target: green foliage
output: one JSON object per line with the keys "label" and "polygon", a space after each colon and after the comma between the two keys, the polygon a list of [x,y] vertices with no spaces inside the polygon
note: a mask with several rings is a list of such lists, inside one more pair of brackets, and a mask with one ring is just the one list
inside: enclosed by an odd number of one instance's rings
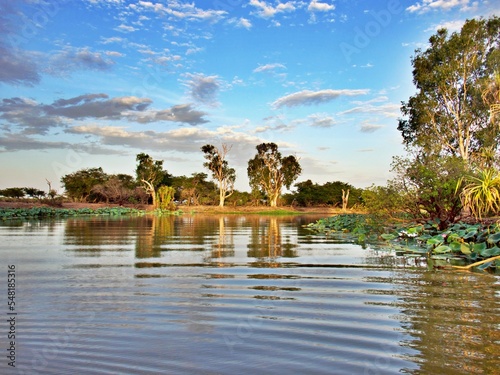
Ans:
{"label": "green foliage", "polygon": [[[496,224],[491,225],[456,223],[451,225],[445,230],[441,230],[438,221],[430,221],[424,224],[401,227],[381,222],[370,215],[344,214],[319,220],[306,226],[309,230],[329,236],[341,237],[342,239],[361,244],[370,243],[373,247],[385,250],[395,250],[397,254],[409,256],[426,256],[430,259],[443,259],[451,261],[456,261],[460,260],[467,263],[471,263],[500,255],[500,225]],[[496,262],[491,262],[482,267],[484,269],[488,267],[496,268]]]}
{"label": "green foliage", "polygon": [[217,186],[212,182],[207,180],[207,174],[203,173],[194,173],[191,177],[183,176],[176,176],[172,178],[172,186],[175,190],[175,200],[188,205],[198,205],[202,204],[209,205],[214,205],[218,203]]}
{"label": "green foliage", "polygon": [[46,194],[44,191],[36,188],[26,187],[23,188],[23,189],[26,195],[27,195],[32,198],[37,198],[39,199],[45,196]]}
{"label": "green foliage", "polygon": [[135,209],[122,207],[102,208],[93,209],[89,208],[75,209],[66,209],[42,207],[36,207],[27,209],[23,208],[7,209],[0,209],[0,219],[4,220],[45,218],[58,217],[65,217],[85,215],[109,215],[113,216],[137,214],[144,214],[144,211]]}
{"label": "green foliage", "polygon": [[466,184],[461,193],[462,200],[464,207],[469,208],[471,212],[476,218],[480,219],[484,216],[490,214],[497,214],[500,210],[500,175],[499,171],[493,168],[486,168],[481,170],[475,175],[466,176],[464,180]]}
{"label": "green foliage", "polygon": [[248,192],[242,192],[234,189],[234,193],[226,200],[227,205],[238,206],[244,206],[250,204],[252,197],[251,199],[251,194]]}
{"label": "green foliage", "polygon": [[2,190],[0,190],[0,195],[9,198],[21,198],[25,196],[25,192],[24,188],[12,187],[11,188],[7,188]]}
{"label": "green foliage", "polygon": [[173,202],[174,198],[175,190],[173,187],[169,186],[161,186],[157,191],[157,199],[160,211],[161,210],[173,210],[175,209],[175,205]]}
{"label": "green foliage", "polygon": [[500,128],[488,120],[490,107],[482,98],[485,87],[491,83],[498,68],[500,52],[500,19],[494,16],[489,19],[471,20],[466,21],[461,30],[450,35],[446,29],[441,29],[429,39],[430,47],[424,51],[418,50],[412,61],[413,69],[413,80],[418,91],[401,108],[404,118],[400,120],[398,127],[407,146],[415,147],[426,154],[458,156],[468,163],[481,148],[494,144],[498,146],[498,139],[500,135]]}
{"label": "green foliage", "polygon": [[394,158],[393,169],[397,177],[391,181],[392,189],[398,190],[402,197],[401,203],[403,209],[413,215],[414,219],[425,220],[439,220],[442,229],[459,219],[462,207],[460,197],[460,190],[457,190],[457,184],[464,173],[465,167],[463,161],[458,157],[451,157],[421,156],[413,160],[398,158]]}
{"label": "green foliage", "polygon": [[289,189],[291,185],[297,178],[300,174],[302,170],[298,160],[293,156],[282,157],[281,153],[278,150],[278,146],[274,143],[263,143],[257,146],[256,145],[257,153],[253,159],[249,160],[247,169],[250,185],[253,190],[259,190],[267,195],[270,206],[275,207],[280,196],[282,187],[284,186]]}
{"label": "green foliage", "polygon": [[136,156],[137,165],[136,168],[136,178],[138,183],[142,184],[146,192],[151,195],[153,202],[153,206],[157,207],[156,196],[156,189],[163,183],[170,182],[170,176],[167,171],[163,170],[163,160],[154,160],[149,154],[141,153]]}
{"label": "green foliage", "polygon": [[65,175],[60,179],[66,191],[66,195],[73,200],[82,202],[87,201],[91,202],[97,200],[96,195],[92,196],[92,190],[95,185],[102,184],[108,180],[109,176],[103,172],[101,167],[97,168],[93,168],[83,169],[73,173]]}
{"label": "green foliage", "polygon": [[207,144],[200,148],[205,155],[204,157],[208,160],[203,165],[212,172],[213,178],[219,183],[219,205],[224,206],[225,199],[233,194],[236,176],[234,168],[229,168],[227,160],[225,158],[230,149],[225,145],[222,146],[222,150],[217,149],[215,146]]}
{"label": "green foliage", "polygon": [[362,191],[361,195],[363,204],[365,208],[369,213],[387,217],[394,217],[399,215],[403,211],[405,206],[404,201],[405,203],[403,192],[393,186],[389,185],[385,187],[372,185],[372,186]]}
{"label": "green foliage", "polygon": [[342,190],[350,190],[349,201],[349,206],[352,206],[360,202],[361,190],[356,188],[349,184],[341,181],[328,182],[322,185],[314,183],[310,180],[309,180],[295,184],[297,191],[292,194],[287,194],[286,199],[287,203],[290,204],[294,203],[300,206],[317,206],[321,205],[336,206],[342,206]]}
{"label": "green foliage", "polygon": [[356,214],[340,214],[332,217],[321,219],[313,223],[308,224],[307,228],[316,232],[324,234],[328,236],[333,236],[341,234],[343,239],[349,240],[356,243],[364,244],[368,241],[375,241],[378,235],[383,229],[382,223],[375,217],[370,215]]}

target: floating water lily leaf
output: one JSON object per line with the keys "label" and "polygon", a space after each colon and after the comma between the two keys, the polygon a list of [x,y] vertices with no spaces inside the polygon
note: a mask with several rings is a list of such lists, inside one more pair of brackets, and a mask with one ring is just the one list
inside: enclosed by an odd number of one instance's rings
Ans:
{"label": "floating water lily leaf", "polygon": [[418,240],[422,241],[426,241],[430,238],[433,237],[428,234],[423,234],[415,238]]}
{"label": "floating water lily leaf", "polygon": [[385,239],[383,240],[387,240],[389,241],[394,239],[397,237],[393,234],[381,234],[381,238]]}
{"label": "floating water lily leaf", "polygon": [[470,239],[475,237],[477,233],[477,231],[475,230],[473,231],[468,231],[463,237],[464,240]]}
{"label": "floating water lily leaf", "polygon": [[464,254],[468,255],[471,254],[470,246],[466,244],[462,243],[461,242],[461,246],[460,251]]}
{"label": "floating water lily leaf", "polygon": [[495,246],[496,247],[485,249],[479,252],[481,256],[486,258],[495,256],[500,255],[500,248]]}
{"label": "floating water lily leaf", "polygon": [[452,250],[449,246],[445,245],[441,245],[437,247],[432,251],[436,254],[442,254],[451,252]]}
{"label": "floating water lily leaf", "polygon": [[489,236],[487,240],[490,244],[496,243],[500,241],[500,232],[498,233],[496,233]]}
{"label": "floating water lily leaf", "polygon": [[476,267],[479,268],[477,269],[484,270],[489,267],[493,265],[493,261],[491,262],[484,263]]}
{"label": "floating water lily leaf", "polygon": [[443,239],[442,236],[436,236],[429,238],[427,241],[427,245],[436,245],[441,244],[443,243]]}
{"label": "floating water lily leaf", "polygon": [[453,252],[460,252],[462,247],[462,244],[458,242],[455,241],[450,243],[449,246]]}
{"label": "floating water lily leaf", "polygon": [[472,246],[473,251],[478,253],[481,254],[487,247],[486,243],[482,242],[481,243],[477,243]]}
{"label": "floating water lily leaf", "polygon": [[448,235],[447,240],[448,243],[452,243],[457,241],[461,238],[460,237],[457,233],[450,233],[452,234]]}

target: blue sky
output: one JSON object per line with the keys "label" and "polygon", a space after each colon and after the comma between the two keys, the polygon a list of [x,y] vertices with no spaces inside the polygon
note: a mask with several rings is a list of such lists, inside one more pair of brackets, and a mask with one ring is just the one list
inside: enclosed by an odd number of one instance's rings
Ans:
{"label": "blue sky", "polygon": [[426,48],[428,38],[441,26],[456,32],[467,18],[497,16],[500,8],[495,1],[450,0],[386,1],[310,0],[208,0],[137,1],[121,0],[0,0],[0,187],[31,186],[47,190],[46,179],[62,193],[60,177],[83,168],[102,167],[106,173],[134,173],[137,153],[144,152],[164,161],[164,168],[176,176],[205,171],[200,147],[207,144],[232,146],[227,159],[237,172],[237,189],[248,190],[247,161],[255,155],[255,146],[263,142],[276,142],[283,155],[295,154],[304,170],[298,181],[310,179],[314,182],[343,181],[358,187],[384,185],[389,178],[392,156],[404,154],[397,126],[400,104],[413,94],[411,59],[417,48]]}

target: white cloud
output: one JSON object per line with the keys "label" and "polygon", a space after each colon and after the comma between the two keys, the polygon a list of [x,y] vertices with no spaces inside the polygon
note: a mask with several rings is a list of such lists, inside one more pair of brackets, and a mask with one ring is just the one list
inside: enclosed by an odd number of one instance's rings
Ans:
{"label": "white cloud", "polygon": [[456,32],[461,30],[465,22],[465,20],[453,20],[455,21],[450,21],[441,23],[433,26],[425,30],[426,32],[431,31],[433,32],[444,28],[448,30],[450,32]]}
{"label": "white cloud", "polygon": [[316,0],[312,0],[308,7],[308,10],[312,12],[325,12],[330,11],[335,9],[335,5],[326,3],[320,2]]}
{"label": "white cloud", "polygon": [[326,89],[328,90],[313,91],[305,90],[282,97],[273,102],[272,106],[277,109],[285,106],[288,107],[293,107],[303,105],[309,105],[325,103],[343,96],[352,96],[365,95],[369,93],[369,89],[344,89],[340,90]]}
{"label": "white cloud", "polygon": [[315,114],[308,116],[309,125],[313,127],[322,128],[330,128],[338,124],[336,120],[332,117],[325,114]]}
{"label": "white cloud", "polygon": [[122,24],[120,25],[113,30],[115,30],[120,32],[127,33],[133,32],[139,30],[139,29],[132,26],[129,26]]}
{"label": "white cloud", "polygon": [[381,125],[374,124],[366,121],[362,123],[360,127],[360,131],[364,133],[372,133],[384,127]]}
{"label": "white cloud", "polygon": [[229,23],[227,24],[233,25],[239,28],[244,28],[248,30],[251,29],[252,25],[252,23],[247,19],[242,17],[240,18],[232,18],[227,21]]}
{"label": "white cloud", "polygon": [[104,53],[108,56],[115,57],[123,57],[124,55],[124,54],[117,51],[107,51]]}
{"label": "white cloud", "polygon": [[254,73],[258,73],[265,72],[273,71],[276,69],[286,69],[286,66],[282,64],[278,63],[272,63],[274,64],[269,64],[261,65],[253,70]]}
{"label": "white cloud", "polygon": [[474,9],[477,5],[476,1],[471,5],[471,0],[424,0],[421,2],[417,2],[417,3],[406,8],[410,13],[417,13],[421,14],[432,10],[439,11],[445,11],[449,10],[453,8],[460,7],[460,10],[464,11]]}
{"label": "white cloud", "polygon": [[246,132],[237,130],[231,127],[220,127],[214,130],[210,130],[202,127],[182,128],[177,128],[163,132],[149,131],[130,131],[123,127],[88,125],[70,127],[66,132],[72,134],[89,135],[98,137],[100,144],[111,146],[122,146],[146,150],[177,152],[186,153],[199,153],[201,145],[208,143],[218,144],[223,143],[232,145],[232,153],[233,157],[241,156],[243,163],[247,161],[248,155],[251,155],[256,145],[263,142],[261,138],[250,135]]}
{"label": "white cloud", "polygon": [[357,113],[370,114],[381,114],[386,117],[395,118],[400,117],[400,107],[398,104],[388,103],[383,105],[375,106],[370,103],[367,103],[339,113],[339,115],[353,114]]}
{"label": "white cloud", "polygon": [[163,121],[185,123],[193,126],[209,122],[203,118],[206,114],[205,112],[195,110],[191,104],[182,104],[173,106],[170,108],[162,110],[153,110],[142,113],[135,116],[131,119],[140,123],[161,122]]}
{"label": "white cloud", "polygon": [[258,10],[257,15],[263,18],[270,18],[274,17],[277,13],[290,12],[296,10],[296,6],[295,6],[293,1],[289,1],[285,3],[280,2],[274,7],[265,1],[257,0],[250,0],[249,5],[256,7]]}

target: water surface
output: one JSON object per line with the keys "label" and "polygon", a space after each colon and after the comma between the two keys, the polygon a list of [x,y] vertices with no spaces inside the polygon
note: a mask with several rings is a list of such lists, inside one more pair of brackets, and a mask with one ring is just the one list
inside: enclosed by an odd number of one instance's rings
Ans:
{"label": "water surface", "polygon": [[[174,217],[93,217],[0,224],[0,249],[5,276],[8,264],[16,264],[16,369],[9,368],[5,357],[0,365],[0,373],[51,374],[420,374],[498,374],[500,363],[499,277],[486,274],[430,270],[419,260],[399,258],[388,253],[313,235],[301,226],[318,218],[300,217],[183,215]],[[5,333],[0,342],[7,346]]]}

